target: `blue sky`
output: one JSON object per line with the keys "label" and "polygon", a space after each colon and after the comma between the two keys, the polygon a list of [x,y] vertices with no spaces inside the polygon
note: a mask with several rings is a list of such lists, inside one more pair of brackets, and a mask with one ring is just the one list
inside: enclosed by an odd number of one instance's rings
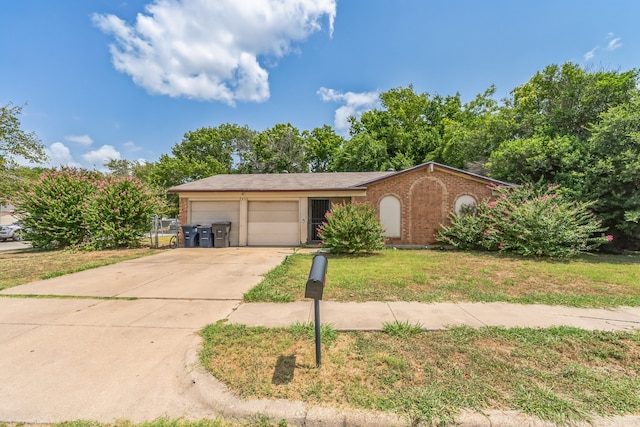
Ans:
{"label": "blue sky", "polygon": [[346,117],[376,106],[377,93],[412,83],[416,91],[444,95],[459,93],[467,101],[494,83],[501,98],[547,65],[569,61],[594,69],[631,69],[640,67],[640,3],[636,0],[599,1],[581,0],[494,1],[430,0],[122,0],[7,0],[0,2],[0,104],[25,105],[21,119],[24,130],[35,132],[51,154],[50,166],[69,165],[101,169],[106,158],[154,161],[182,139],[185,132],[229,122],[260,130],[288,122],[302,130],[330,124],[346,136]]}

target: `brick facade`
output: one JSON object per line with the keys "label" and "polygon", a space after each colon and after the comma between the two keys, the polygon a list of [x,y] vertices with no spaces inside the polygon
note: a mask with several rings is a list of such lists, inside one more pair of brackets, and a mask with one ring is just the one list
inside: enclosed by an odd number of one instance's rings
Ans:
{"label": "brick facade", "polygon": [[[180,194],[179,209],[179,224],[187,224],[189,219],[190,199],[195,196],[196,201],[213,201],[246,200],[283,200],[300,201],[300,235],[301,243],[309,242],[312,234],[305,231],[312,214],[307,211],[310,199],[350,200],[354,203],[367,203],[373,206],[383,221],[388,220],[390,233],[398,233],[399,237],[387,237],[387,245],[425,246],[436,242],[435,235],[442,225],[449,223],[449,214],[455,211],[456,201],[463,196],[471,197],[477,202],[492,198],[492,185],[512,185],[439,164],[430,162],[399,172],[392,172],[300,174],[234,175],[220,175],[184,185],[189,187],[180,191],[180,186],[172,191]],[[396,198],[385,202],[385,219],[380,216],[381,201],[389,196]],[[245,221],[235,225],[249,230],[245,211]],[[239,176],[244,182],[236,182]],[[182,243],[182,229],[179,236]],[[219,179],[222,184],[215,184]]]}
{"label": "brick facade", "polygon": [[491,180],[428,164],[422,167],[410,169],[405,172],[381,179],[367,185],[366,196],[353,198],[354,203],[367,203],[373,206],[379,216],[380,202],[385,196],[394,196],[400,201],[401,238],[387,238],[387,245],[427,245],[435,243],[435,234],[442,224],[447,224],[449,220],[449,214],[455,210],[455,203],[458,197],[465,195],[471,196],[478,202],[484,199],[492,199],[492,191],[489,185]]}

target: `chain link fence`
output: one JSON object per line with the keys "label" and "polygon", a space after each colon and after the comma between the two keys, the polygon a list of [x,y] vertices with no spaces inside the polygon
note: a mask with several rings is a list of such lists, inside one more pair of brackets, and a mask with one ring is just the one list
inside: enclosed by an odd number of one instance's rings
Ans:
{"label": "chain link fence", "polygon": [[149,234],[151,242],[151,247],[154,248],[168,247],[171,236],[177,236],[179,231],[179,223],[177,218],[161,218],[157,215],[153,215],[151,219],[151,230]]}

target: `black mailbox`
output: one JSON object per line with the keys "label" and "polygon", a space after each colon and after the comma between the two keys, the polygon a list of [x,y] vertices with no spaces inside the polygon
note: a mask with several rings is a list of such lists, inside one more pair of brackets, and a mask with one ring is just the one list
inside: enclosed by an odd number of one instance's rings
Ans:
{"label": "black mailbox", "polygon": [[323,293],[326,278],[327,264],[327,258],[323,255],[316,255],[313,259],[305,291],[305,298],[311,298],[315,300],[321,300]]}

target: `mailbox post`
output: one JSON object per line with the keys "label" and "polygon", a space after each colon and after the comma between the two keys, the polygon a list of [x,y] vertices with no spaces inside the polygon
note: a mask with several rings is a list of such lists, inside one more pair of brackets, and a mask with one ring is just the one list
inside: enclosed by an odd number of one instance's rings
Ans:
{"label": "mailbox post", "polygon": [[326,283],[327,260],[324,255],[315,255],[313,260],[305,290],[305,298],[314,298],[315,329],[316,361],[316,367],[321,367],[321,345],[320,322],[320,312],[319,303],[322,298],[324,287]]}

